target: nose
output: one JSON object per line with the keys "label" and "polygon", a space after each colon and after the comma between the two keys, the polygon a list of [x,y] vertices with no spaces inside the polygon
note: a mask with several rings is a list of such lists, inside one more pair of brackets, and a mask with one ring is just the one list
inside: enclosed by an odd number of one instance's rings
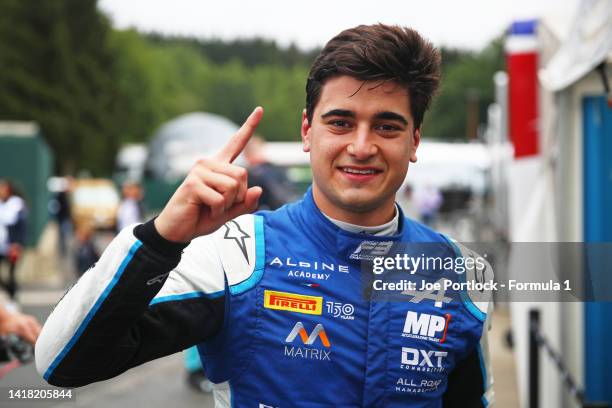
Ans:
{"label": "nose", "polygon": [[362,128],[358,128],[351,143],[347,147],[347,152],[355,159],[361,161],[365,161],[377,154],[378,148],[372,141],[372,135],[369,128],[364,127]]}

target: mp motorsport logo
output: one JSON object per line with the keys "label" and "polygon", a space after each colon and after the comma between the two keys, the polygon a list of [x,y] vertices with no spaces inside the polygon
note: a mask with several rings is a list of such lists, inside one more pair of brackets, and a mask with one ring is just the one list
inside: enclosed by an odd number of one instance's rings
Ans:
{"label": "mp motorsport logo", "polygon": [[406,317],[402,335],[403,337],[419,339],[431,341],[439,343],[444,343],[446,339],[448,327],[451,318],[451,314],[445,314],[444,317],[436,315],[432,315],[424,313],[419,313],[412,311],[408,311]]}

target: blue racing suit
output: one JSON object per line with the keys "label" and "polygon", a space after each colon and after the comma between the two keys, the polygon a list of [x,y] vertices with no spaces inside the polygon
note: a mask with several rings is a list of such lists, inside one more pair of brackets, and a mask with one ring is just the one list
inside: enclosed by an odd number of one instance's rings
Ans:
{"label": "blue racing suit", "polygon": [[[111,378],[135,366],[197,344],[208,376],[215,384],[215,402],[218,407],[480,407],[492,404],[492,379],[486,356],[487,313],[490,305],[487,293],[462,290],[399,290],[391,294],[379,290],[387,274],[372,273],[377,258],[417,251],[420,257],[432,255],[445,259],[461,257],[470,251],[422,225],[400,215],[398,235],[380,237],[348,232],[337,227],[318,210],[309,191],[302,200],[275,211],[237,217],[209,236],[199,237],[186,246],[164,240],[156,231],[152,221],[123,230],[108,247],[97,264],[80,279],[55,308],[45,324],[36,346],[37,369],[51,385],[74,387]],[[413,276],[435,282],[442,278],[458,282],[471,280],[473,271],[460,274],[440,269],[414,272],[399,271],[386,280]],[[489,266],[480,278],[492,279]]]}

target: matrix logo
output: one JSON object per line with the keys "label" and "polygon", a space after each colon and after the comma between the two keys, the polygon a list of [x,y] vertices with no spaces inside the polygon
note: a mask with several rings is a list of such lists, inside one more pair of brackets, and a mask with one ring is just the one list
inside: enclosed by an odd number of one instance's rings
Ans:
{"label": "matrix logo", "polygon": [[284,345],[284,356],[295,359],[296,358],[324,361],[331,361],[331,345],[322,324],[317,324],[309,336],[301,322],[297,322],[290,333],[285,340],[286,343],[292,343],[298,335],[305,346],[315,346],[316,339],[320,338],[322,345],[326,348],[304,347],[299,345],[293,346]]}
{"label": "matrix logo", "polygon": [[323,299],[322,297],[302,295],[284,292],[265,290],[264,295],[264,307],[269,309],[282,310],[293,312],[308,314],[321,315]]}
{"label": "matrix logo", "polygon": [[328,348],[332,346],[331,345],[322,324],[317,324],[309,336],[305,329],[303,324],[301,322],[297,322],[290,333],[285,340],[286,343],[292,343],[297,336],[299,335],[304,345],[313,345],[318,337],[320,338],[323,345]]}
{"label": "matrix logo", "polygon": [[427,340],[442,343],[446,340],[446,336],[449,322],[451,318],[451,314],[445,314],[444,317],[422,313],[420,314],[413,311],[408,311],[406,317],[405,323],[402,336],[412,338]]}

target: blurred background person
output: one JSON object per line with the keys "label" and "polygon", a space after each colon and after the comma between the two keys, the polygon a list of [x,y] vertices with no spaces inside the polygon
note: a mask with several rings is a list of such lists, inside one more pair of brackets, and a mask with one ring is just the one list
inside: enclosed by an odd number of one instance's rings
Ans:
{"label": "blurred background person", "polygon": [[[0,182],[0,283],[7,291],[11,299],[15,299],[17,290],[16,273],[16,265],[21,257],[25,240],[26,232],[27,210],[25,202],[16,192],[13,184],[9,180],[3,179]],[[6,281],[3,275],[5,263],[8,267],[8,275]]]}
{"label": "blurred background person", "polygon": [[77,272],[79,277],[81,276],[97,262],[100,256],[99,252],[93,240],[94,230],[93,226],[88,223],[82,223],[77,229],[75,234],[76,238],[75,263]]}
{"label": "blurred background person", "polygon": [[58,225],[59,235],[59,247],[61,256],[66,256],[68,253],[68,244],[73,232],[73,228],[71,216],[71,207],[69,197],[71,186],[73,181],[71,177],[67,177],[63,179],[57,191],[55,191],[52,199],[49,204],[49,211],[51,215],[56,221]]}
{"label": "blurred background person", "polygon": [[142,189],[139,183],[132,181],[125,181],[122,187],[122,199],[117,212],[117,233],[127,226],[135,223],[139,223],[143,222],[144,212],[142,203],[143,195]]}
{"label": "blurred background person", "polygon": [[244,151],[244,157],[247,163],[249,180],[248,181],[249,186],[261,186],[263,190],[259,203],[259,210],[274,210],[297,197],[295,189],[283,169],[269,162],[265,154],[265,140],[258,136],[254,136],[247,145]]}
{"label": "blurred background person", "polygon": [[413,199],[421,221],[428,226],[434,226],[438,212],[443,202],[443,198],[439,189],[432,185],[427,185],[425,186],[416,188],[413,194]]}

